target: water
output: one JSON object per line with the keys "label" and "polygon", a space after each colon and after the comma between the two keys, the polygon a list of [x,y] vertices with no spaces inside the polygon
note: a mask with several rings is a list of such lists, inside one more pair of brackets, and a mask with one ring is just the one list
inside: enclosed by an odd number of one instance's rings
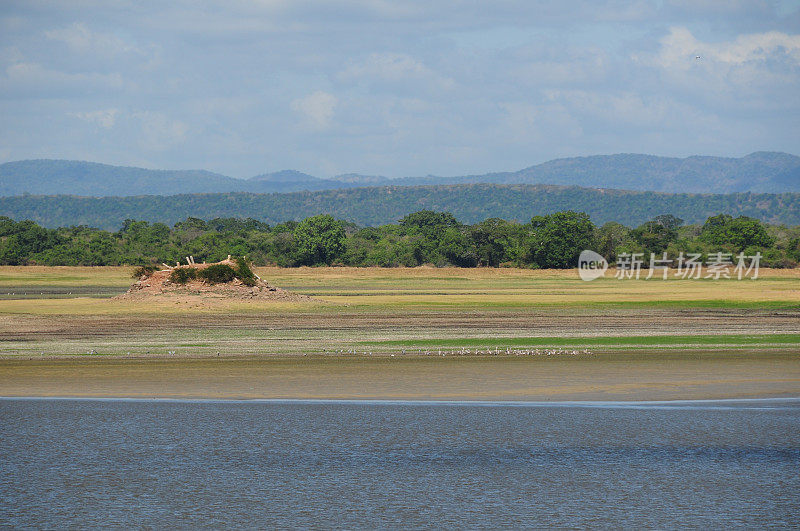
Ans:
{"label": "water", "polygon": [[617,404],[457,404],[264,401],[260,402],[0,399],[0,527],[334,527],[341,528],[588,527],[797,527],[800,522],[800,400]]}

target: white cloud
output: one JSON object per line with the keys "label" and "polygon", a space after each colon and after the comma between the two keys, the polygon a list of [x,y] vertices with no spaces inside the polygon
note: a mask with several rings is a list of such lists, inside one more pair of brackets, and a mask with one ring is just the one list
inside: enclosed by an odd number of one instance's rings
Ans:
{"label": "white cloud", "polygon": [[73,49],[83,50],[87,49],[91,46],[93,39],[91,34],[85,24],[77,23],[69,27],[55,30],[45,31],[45,36],[50,39],[64,42]]}
{"label": "white cloud", "polygon": [[[535,143],[541,143],[549,146],[557,154],[561,154],[556,145],[559,141],[563,143],[572,142],[582,137],[583,130],[578,120],[571,114],[569,109],[560,103],[556,102],[538,105],[524,102],[507,102],[500,105],[504,112],[500,119],[498,129],[493,133],[501,142],[513,144],[528,145]],[[514,169],[506,167],[498,169]]]}
{"label": "white cloud", "polygon": [[439,74],[411,56],[403,53],[390,53],[372,53],[364,60],[352,63],[336,75],[337,79],[343,82],[352,82],[365,81],[369,83],[379,83],[396,86],[411,83],[423,84],[431,88],[448,89],[454,86],[453,80]]}
{"label": "white cloud", "polygon": [[69,114],[89,123],[94,124],[106,129],[109,129],[113,127],[116,121],[116,117],[118,113],[118,109],[107,109],[103,110],[99,110],[84,112],[73,112]]}
{"label": "white cloud", "polygon": [[390,53],[373,53],[366,60],[351,65],[338,75],[344,79],[356,79],[365,77],[393,81],[398,81],[410,77],[424,77],[430,75],[431,71],[420,62],[406,54]]}
{"label": "white cloud", "polygon": [[90,53],[102,55],[113,55],[126,52],[139,52],[137,48],[112,33],[92,32],[85,23],[75,23],[67,27],[45,31],[45,35],[48,39],[66,44],[68,48],[75,52],[82,53]]}
{"label": "white cloud", "polygon": [[699,41],[686,27],[673,27],[667,36],[661,39],[661,48],[655,59],[663,68],[686,70],[695,66],[696,54],[701,56],[700,61],[714,62],[730,66],[738,66],[748,63],[758,63],[763,64],[771,60],[785,61],[795,66],[800,64],[800,35],[791,35],[775,31],[755,34],[741,35],[732,41],[712,42]]}
{"label": "white cloud", "polygon": [[[635,55],[633,59],[642,80],[648,79],[648,72],[655,77],[650,79],[652,90],[667,93],[672,98],[684,99],[687,105],[692,105],[706,112],[711,111],[734,117],[744,110],[763,112],[769,111],[785,113],[791,109],[800,110],[800,100],[795,96],[800,85],[800,36],[775,31],[739,35],[730,40],[718,41],[700,40],[686,27],[673,27],[659,42],[659,47],[654,53]],[[783,117],[773,117],[780,122]]]}
{"label": "white cloud", "polygon": [[591,85],[595,86],[607,78],[613,65],[609,54],[604,50],[592,47],[544,46],[540,43],[518,47],[513,50],[499,54],[497,59],[498,67],[505,68],[509,77],[516,83],[522,83],[529,87]]}
{"label": "white cloud", "polygon": [[390,175],[467,173],[522,167],[560,155],[643,150],[667,155],[690,154],[710,145],[714,154],[739,155],[757,149],[797,151],[800,73],[799,10],[786,8],[787,0],[569,0],[501,0],[493,3],[468,0],[211,0],[199,8],[190,2],[157,3],[29,0],[6,2],[0,10],[0,142],[14,160],[32,155],[85,156],[89,148],[106,162],[144,162],[163,167],[205,167],[242,177],[289,166],[310,172],[349,171]]}
{"label": "white cloud", "polygon": [[613,124],[616,128],[625,127],[662,127],[674,118],[680,119],[680,113],[676,113],[675,103],[657,95],[646,97],[634,92],[625,92],[609,94],[594,92],[586,90],[550,90],[545,93],[551,102],[557,102],[574,113],[600,120],[608,124]]}
{"label": "white cloud", "polygon": [[63,95],[79,92],[87,93],[99,89],[118,89],[123,87],[122,75],[115,73],[108,74],[91,72],[87,73],[70,73],[46,68],[40,64],[31,62],[18,62],[8,66],[5,71],[5,78],[0,78],[0,95],[4,92],[30,97],[37,95],[57,93]]}
{"label": "white cloud", "polygon": [[174,119],[161,112],[146,110],[148,111],[137,111],[129,115],[139,124],[139,135],[138,140],[139,144],[148,150],[157,151],[161,151],[166,150],[178,144],[182,144],[186,139],[189,128],[187,124],[180,120]]}
{"label": "white cloud", "polygon": [[18,46],[9,46],[0,48],[0,64],[9,65],[25,62],[25,58]]}
{"label": "white cloud", "polygon": [[314,129],[321,130],[326,129],[330,126],[338,101],[334,95],[323,91],[317,91],[307,96],[296,99],[291,102],[291,108],[295,111],[303,115],[306,120]]}

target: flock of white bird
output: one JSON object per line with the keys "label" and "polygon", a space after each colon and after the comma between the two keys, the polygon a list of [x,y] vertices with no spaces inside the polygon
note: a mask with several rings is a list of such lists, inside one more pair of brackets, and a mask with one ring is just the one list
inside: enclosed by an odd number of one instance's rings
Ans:
{"label": "flock of white bird", "polygon": [[[557,356],[590,356],[594,354],[591,350],[587,349],[578,350],[572,349],[513,349],[509,347],[505,348],[486,348],[485,350],[464,348],[444,350],[438,349],[434,350],[428,349],[403,349],[399,355],[434,356],[498,356],[502,355],[507,356],[538,356],[542,357]],[[331,351],[325,349],[323,354],[354,355],[370,356],[374,354],[373,351],[362,350],[352,349],[342,349]],[[396,353],[391,353],[389,357],[395,357]]]}

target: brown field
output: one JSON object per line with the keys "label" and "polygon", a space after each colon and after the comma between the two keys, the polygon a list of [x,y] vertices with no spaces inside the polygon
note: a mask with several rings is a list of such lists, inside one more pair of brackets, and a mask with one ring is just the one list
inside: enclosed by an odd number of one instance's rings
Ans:
{"label": "brown field", "polygon": [[[271,284],[313,297],[309,302],[258,302],[179,295],[139,301],[112,300],[132,283],[130,268],[0,267],[0,395],[43,394],[130,396],[309,397],[548,399],[615,397],[620,399],[800,395],[800,270],[762,270],[758,280],[580,280],[575,271],[540,271],[508,269],[259,268],[258,274]],[[557,352],[554,360],[543,355],[546,350]]]}

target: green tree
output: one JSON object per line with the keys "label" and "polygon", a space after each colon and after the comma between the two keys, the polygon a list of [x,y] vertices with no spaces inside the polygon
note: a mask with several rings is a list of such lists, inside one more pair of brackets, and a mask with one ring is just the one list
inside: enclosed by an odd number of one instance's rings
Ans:
{"label": "green tree", "polygon": [[470,237],[475,248],[478,264],[483,266],[496,267],[503,263],[517,260],[519,256],[519,249],[522,236],[522,226],[517,223],[512,223],[499,218],[491,218],[470,227]]}
{"label": "green tree", "polygon": [[725,213],[708,218],[700,233],[699,239],[713,245],[727,248],[734,252],[740,252],[749,247],[766,248],[771,247],[775,242],[761,222],[753,218],[742,216],[735,218]]}
{"label": "green tree", "polygon": [[545,216],[536,216],[532,218],[530,225],[530,234],[526,240],[527,246],[526,256],[528,261],[542,268],[568,268],[577,266],[578,258],[582,250],[594,248],[594,240],[595,228],[587,214],[570,211],[564,211]]}
{"label": "green tree", "polygon": [[647,253],[654,253],[659,255],[665,251],[669,245],[678,240],[678,228],[682,226],[683,220],[671,215],[660,215],[638,227],[630,232],[630,236],[644,248]]}
{"label": "green tree", "polygon": [[174,229],[178,231],[187,231],[197,233],[201,233],[209,230],[209,224],[203,220],[198,218],[192,217],[188,217],[186,220],[179,222],[174,225]]}
{"label": "green tree", "polygon": [[603,256],[611,263],[616,261],[618,249],[629,237],[630,229],[619,223],[615,222],[608,222],[598,229],[596,237],[597,245],[597,252]]}
{"label": "green tree", "polygon": [[294,238],[296,245],[297,263],[304,265],[310,265],[331,264],[341,256],[345,249],[344,243],[346,235],[341,223],[329,215],[319,215],[304,219],[294,230]]}
{"label": "green tree", "polygon": [[29,220],[25,220],[15,224],[5,223],[2,228],[5,233],[0,251],[0,263],[12,265],[23,265],[29,262],[34,254],[43,252],[60,244],[62,240],[57,231],[46,229]]}
{"label": "green tree", "polygon": [[407,237],[406,241],[413,257],[414,265],[430,263],[437,265],[444,265],[449,262],[453,263],[450,258],[460,261],[459,252],[454,246],[461,237],[452,231],[460,231],[461,225],[450,212],[439,212],[424,210],[407,215],[399,221],[400,228]]}
{"label": "green tree", "polygon": [[8,236],[14,233],[16,228],[16,222],[12,219],[6,216],[0,216],[0,237]]}
{"label": "green tree", "polygon": [[451,264],[460,267],[475,267],[477,264],[477,254],[471,240],[464,230],[458,227],[449,227],[440,238],[439,251],[444,258]]}
{"label": "green tree", "polygon": [[407,215],[399,221],[400,226],[409,234],[421,234],[430,239],[437,239],[445,229],[452,227],[458,227],[459,224],[455,217],[449,212],[438,212],[427,210],[423,210]]}

